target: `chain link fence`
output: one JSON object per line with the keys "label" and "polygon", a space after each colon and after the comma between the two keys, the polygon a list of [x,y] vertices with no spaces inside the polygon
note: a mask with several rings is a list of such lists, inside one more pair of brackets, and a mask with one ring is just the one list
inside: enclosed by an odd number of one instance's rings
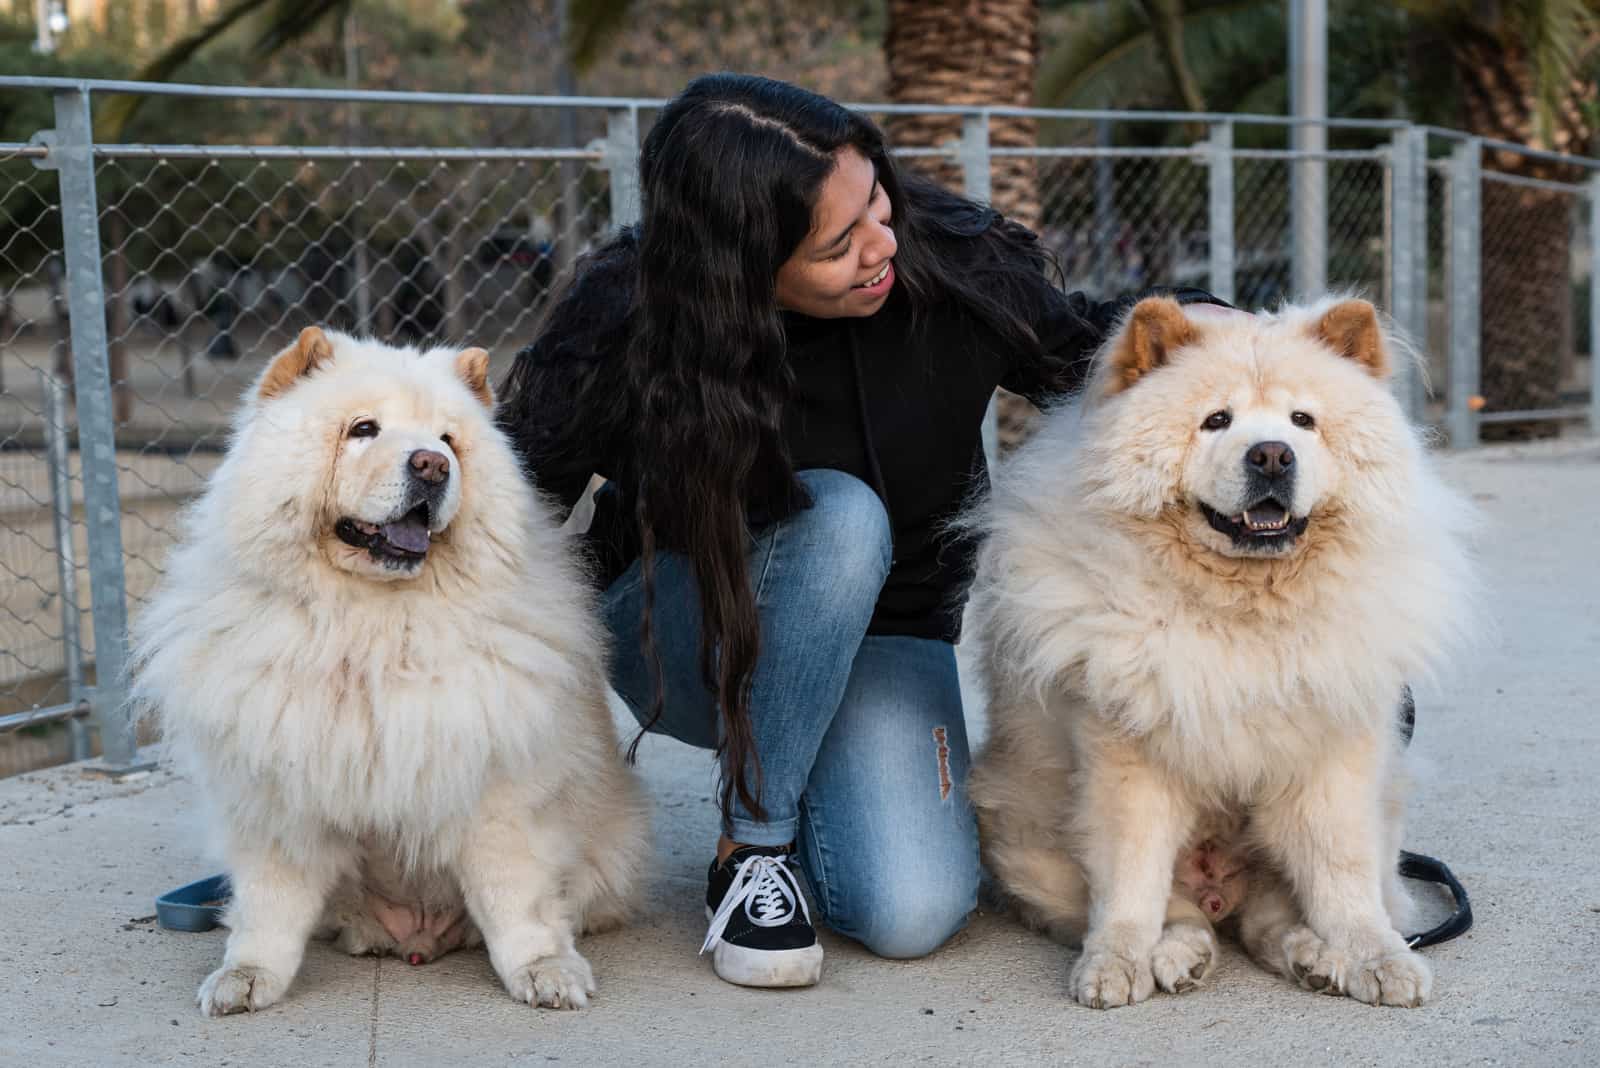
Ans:
{"label": "chain link fence", "polygon": [[[492,351],[497,379],[579,254],[638,216],[637,144],[659,101],[160,87],[157,91],[240,107],[383,106],[391,118],[359,145],[97,145],[90,134],[92,98],[130,85],[0,78],[0,93],[52,93],[58,122],[31,144],[0,145],[0,610],[0,750],[9,732],[65,722],[62,757],[84,758],[98,741],[110,769],[136,768],[137,737],[122,713],[120,677],[127,613],[139,611],[174,542],[179,514],[220,460],[237,400],[267,360],[311,321],[400,342],[478,344]],[[944,144],[897,144],[899,154],[942,162],[943,177],[981,200],[1020,174],[1033,176],[1028,212],[1071,287],[1104,299],[1163,282],[1201,286],[1252,309],[1331,289],[1360,292],[1381,304],[1428,352],[1430,375],[1398,386],[1415,417],[1444,426],[1456,446],[1470,445],[1499,425],[1549,427],[1594,412],[1588,355],[1599,308],[1592,282],[1600,185],[1587,165],[1397,123],[1330,123],[1338,149],[1296,152],[1287,122],[1260,117],[864,107],[878,119],[942,111],[958,136]],[[498,135],[458,136],[448,121],[420,123],[426,143],[406,144],[396,117],[437,108],[486,109],[512,115]],[[992,146],[991,124],[1021,115],[1038,121],[1037,147]],[[556,147],[525,143],[556,129]]]}
{"label": "chain link fence", "polygon": [[[96,168],[110,325],[109,335],[122,503],[126,594],[135,611],[155,581],[175,536],[177,513],[218,463],[235,404],[266,359],[289,344],[307,322],[417,344],[476,343],[504,359],[526,340],[563,263],[581,249],[560,248],[562,239],[587,243],[610,227],[606,182],[587,157],[564,162],[531,152],[326,150],[317,152],[142,147],[103,149]],[[562,191],[562,167],[574,164],[577,217],[558,233],[550,218]]]}
{"label": "chain link fence", "polygon": [[78,713],[84,712],[85,627],[78,590],[87,588],[82,527],[75,520],[83,502],[76,455],[70,447],[69,407],[65,383],[71,379],[59,195],[54,177],[35,166],[45,153],[37,146],[0,146],[0,378],[0,714],[55,708],[73,712],[66,745],[75,756],[84,752],[89,732]]}

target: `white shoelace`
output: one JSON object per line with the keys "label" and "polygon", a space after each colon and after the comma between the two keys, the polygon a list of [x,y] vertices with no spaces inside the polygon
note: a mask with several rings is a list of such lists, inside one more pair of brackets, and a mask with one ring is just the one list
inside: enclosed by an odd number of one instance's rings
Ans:
{"label": "white shoelace", "polygon": [[737,869],[729,889],[713,917],[700,954],[712,948],[720,938],[737,908],[742,904],[750,921],[760,927],[781,927],[793,918],[797,903],[809,924],[809,910],[803,897],[798,893],[792,873],[787,868],[789,857],[785,855],[774,856],[757,854],[746,858]]}

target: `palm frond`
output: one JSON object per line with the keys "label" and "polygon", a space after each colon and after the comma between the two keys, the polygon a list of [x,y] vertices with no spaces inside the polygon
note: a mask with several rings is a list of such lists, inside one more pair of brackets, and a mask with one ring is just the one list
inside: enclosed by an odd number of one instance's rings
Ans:
{"label": "palm frond", "polygon": [[[1121,0],[1107,6],[1105,17],[1090,22],[1083,12],[1075,12],[1074,25],[1064,39],[1041,58],[1037,97],[1040,106],[1147,106],[1178,102],[1170,67],[1161,54],[1140,3]],[[1184,59],[1207,99],[1217,87],[1224,87],[1223,96],[1236,95],[1225,88],[1229,75],[1242,67],[1253,71],[1262,64],[1282,66],[1282,6],[1269,0],[1190,0],[1185,6],[1183,33]]]}
{"label": "palm frond", "polygon": [[1148,65],[1152,33],[1137,0],[1113,0],[1097,18],[1085,10],[1076,11],[1063,40],[1041,56],[1036,84],[1036,102],[1041,106],[1109,106],[1128,89],[1121,75],[1129,56],[1138,52]]}
{"label": "palm frond", "polygon": [[1552,141],[1556,116],[1570,95],[1572,83],[1578,72],[1580,48],[1591,35],[1600,31],[1600,23],[1591,0],[1524,0],[1520,3],[1506,5],[1506,15],[1512,31],[1526,50],[1535,88],[1539,136],[1548,143]]}

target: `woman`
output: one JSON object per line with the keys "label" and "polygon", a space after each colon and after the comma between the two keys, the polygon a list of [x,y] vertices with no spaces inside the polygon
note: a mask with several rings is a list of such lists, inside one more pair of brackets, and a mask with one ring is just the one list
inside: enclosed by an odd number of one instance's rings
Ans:
{"label": "woman", "polygon": [[[808,986],[820,977],[822,954],[793,867],[802,868],[825,922],[886,958],[926,955],[962,927],[975,902],[979,868],[974,819],[962,792],[969,759],[954,649],[972,554],[946,523],[985,477],[979,432],[988,400],[997,384],[1039,401],[1074,389],[1122,304],[1097,304],[1052,288],[1035,235],[990,210],[897,171],[873,123],[820,96],[765,78],[720,74],[695,80],[662,111],[641,150],[642,222],[593,254],[516,363],[502,392],[502,417],[536,481],[570,508],[596,473],[606,478],[588,535],[605,581],[604,612],[615,642],[613,684],[645,727],[721,753],[723,832],[707,877],[708,947],[722,979],[749,986]],[[1211,300],[1199,291],[1178,291],[1179,300]]]}

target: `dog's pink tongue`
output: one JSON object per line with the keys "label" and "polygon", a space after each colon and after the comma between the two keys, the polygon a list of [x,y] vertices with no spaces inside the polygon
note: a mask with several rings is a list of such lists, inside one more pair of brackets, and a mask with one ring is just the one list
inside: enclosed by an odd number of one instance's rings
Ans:
{"label": "dog's pink tongue", "polygon": [[382,535],[391,545],[408,552],[421,554],[427,551],[429,544],[429,536],[427,526],[418,519],[408,516],[398,521],[383,525]]}

